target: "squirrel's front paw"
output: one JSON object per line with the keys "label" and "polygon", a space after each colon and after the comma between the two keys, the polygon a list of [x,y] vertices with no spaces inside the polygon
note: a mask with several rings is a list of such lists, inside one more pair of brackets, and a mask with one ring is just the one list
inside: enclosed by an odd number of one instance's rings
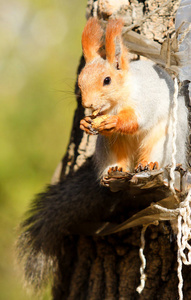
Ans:
{"label": "squirrel's front paw", "polygon": [[96,117],[88,116],[86,117],[80,121],[80,128],[88,134],[92,134],[94,135],[99,133],[103,135],[109,136],[110,135],[114,132],[116,131],[117,124],[118,120],[118,117],[116,116],[101,115]]}
{"label": "squirrel's front paw", "polygon": [[92,127],[92,118],[88,116],[85,117],[85,118],[80,121],[80,129],[86,132],[87,134],[94,135],[98,134],[98,131],[93,128]]}
{"label": "squirrel's front paw", "polygon": [[104,115],[106,116],[105,120],[102,121],[96,128],[97,131],[101,134],[105,135],[109,135],[116,131],[116,129],[118,121],[118,116],[108,116]]}

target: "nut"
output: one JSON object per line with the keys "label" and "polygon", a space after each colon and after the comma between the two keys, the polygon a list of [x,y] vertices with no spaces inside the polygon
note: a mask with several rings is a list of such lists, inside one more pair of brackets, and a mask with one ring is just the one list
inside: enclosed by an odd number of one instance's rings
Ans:
{"label": "nut", "polygon": [[102,115],[100,116],[99,116],[92,120],[92,121],[91,125],[93,129],[98,129],[100,125],[104,120],[108,118],[108,115]]}
{"label": "nut", "polygon": [[99,109],[98,109],[94,111],[93,111],[92,115],[93,117],[97,117],[101,109],[100,107]]}

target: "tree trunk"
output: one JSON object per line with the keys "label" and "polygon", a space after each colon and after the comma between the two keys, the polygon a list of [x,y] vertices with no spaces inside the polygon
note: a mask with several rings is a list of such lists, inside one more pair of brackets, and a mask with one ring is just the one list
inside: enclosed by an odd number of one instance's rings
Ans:
{"label": "tree trunk", "polygon": [[[87,135],[79,129],[79,122],[84,116],[79,89],[76,83],[76,90],[78,105],[75,114],[71,137],[67,152],[53,179],[53,184],[49,186],[45,192],[37,196],[32,205],[29,216],[22,225],[24,232],[20,236],[18,244],[21,257],[24,261],[26,279],[38,289],[44,283],[51,272],[53,277],[52,286],[53,299],[58,300],[64,299],[71,300],[98,300],[105,299],[109,300],[142,299],[177,299],[178,295],[177,260],[177,248],[176,239],[169,222],[160,222],[159,226],[151,225],[146,230],[145,239],[146,243],[144,252],[147,262],[146,271],[146,284],[142,293],[138,294],[136,289],[140,282],[140,265],[139,250],[141,243],[140,238],[142,228],[139,226],[106,236],[99,236],[95,231],[105,222],[111,222],[118,223],[122,222],[154,201],[162,199],[162,195],[156,191],[145,194],[133,195],[126,190],[114,193],[107,188],[100,185],[96,177],[92,160],[92,156],[94,152],[96,137]],[[174,29],[174,17],[179,1],[153,0],[139,1],[135,0],[127,1],[98,1],[89,0],[86,14],[88,18],[93,14],[106,20],[112,16],[121,16],[125,19],[126,25],[137,24],[144,18],[144,22],[139,26],[135,26],[134,31],[140,33],[148,38],[160,43],[166,38],[167,32],[172,33]],[[183,268],[184,288],[184,299],[191,299],[191,268],[187,266]],[[78,73],[84,65],[84,60],[82,56]],[[162,9],[152,12],[167,2]],[[117,7],[112,6],[113,2]]]}

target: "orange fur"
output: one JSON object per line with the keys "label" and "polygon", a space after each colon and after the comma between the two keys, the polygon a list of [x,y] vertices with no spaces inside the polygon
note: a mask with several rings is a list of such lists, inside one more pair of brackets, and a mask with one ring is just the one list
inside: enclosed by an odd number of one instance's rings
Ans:
{"label": "orange fur", "polygon": [[103,31],[99,23],[97,18],[90,18],[87,23],[83,31],[82,36],[82,43],[83,51],[86,62],[88,62],[92,61],[95,57],[99,56],[98,52],[99,50],[103,45],[102,37],[103,35]]}
{"label": "orange fur", "polygon": [[130,153],[128,153],[128,149],[125,144],[120,141],[120,139],[116,139],[118,140],[112,145],[111,149],[115,155],[117,159],[116,160],[116,164],[117,166],[122,168],[124,172],[125,171],[131,171],[126,169],[128,164],[129,166],[130,160],[129,161]]}
{"label": "orange fur", "polygon": [[122,168],[124,172],[125,171],[130,171],[130,169],[127,170],[127,166],[131,166],[130,165],[131,152],[129,146],[128,148],[128,143],[122,139],[120,138],[122,137],[117,137],[116,141],[113,142],[113,144],[111,139],[111,150],[114,154],[116,157],[116,164],[117,166]]}
{"label": "orange fur", "polygon": [[[119,19],[115,20],[110,20],[108,23],[106,31],[106,42],[105,40],[106,54],[107,59],[111,64],[115,64],[116,62],[117,58],[118,60],[119,60],[119,64],[121,69],[127,69],[128,67],[127,53],[127,49],[125,49],[124,45],[123,47],[121,34],[123,27],[124,23],[122,19]],[[119,57],[118,58],[116,56],[116,43],[119,43],[119,45],[121,49],[121,53]],[[117,40],[118,38],[118,42]]]}
{"label": "orange fur", "polygon": [[138,136],[136,135],[125,135],[127,136],[117,135],[116,137],[112,136],[108,139],[110,139],[111,150],[116,157],[116,165],[123,168],[123,171],[133,171],[135,167],[135,163],[137,160],[137,156],[139,153],[139,149],[140,141],[142,140],[143,136],[139,134]]}
{"label": "orange fur", "polygon": [[118,118],[118,120],[116,128],[116,132],[120,132],[122,134],[133,134],[137,132],[139,127],[138,124],[137,117],[133,108],[129,107],[125,109],[121,110],[117,116]]}

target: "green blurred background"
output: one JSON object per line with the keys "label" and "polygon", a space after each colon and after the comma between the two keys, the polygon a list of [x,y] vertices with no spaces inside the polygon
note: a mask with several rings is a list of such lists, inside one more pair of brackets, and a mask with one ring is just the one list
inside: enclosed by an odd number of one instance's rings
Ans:
{"label": "green blurred background", "polygon": [[[34,195],[43,190],[45,185],[49,183],[56,167],[65,152],[69,139],[73,115],[75,107],[74,86],[76,75],[76,71],[81,53],[81,34],[86,21],[85,14],[86,0],[51,0],[32,1],[22,0],[0,0],[0,99],[1,103],[0,114],[0,129],[1,135],[0,158],[0,269],[0,299],[7,300],[38,299],[37,295],[28,295],[22,285],[21,272],[15,264],[14,244],[17,236],[17,228]],[[42,299],[50,299],[48,290]]]}

